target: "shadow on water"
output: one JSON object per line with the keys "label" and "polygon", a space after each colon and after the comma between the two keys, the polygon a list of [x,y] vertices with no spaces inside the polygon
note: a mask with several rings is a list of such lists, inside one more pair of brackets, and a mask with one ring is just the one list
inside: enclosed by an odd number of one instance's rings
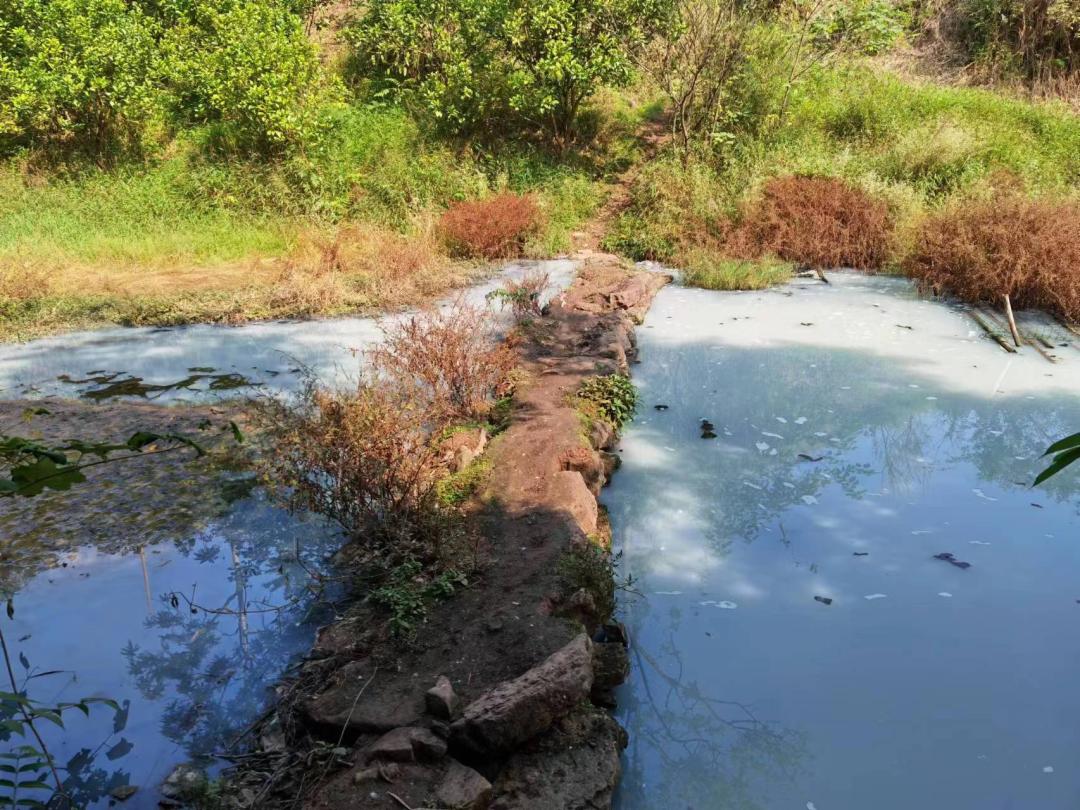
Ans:
{"label": "shadow on water", "polygon": [[[1080,425],[1080,374],[1046,364],[1047,391],[1026,383],[1005,395],[987,383],[985,397],[941,375],[941,358],[884,356],[873,349],[809,346],[774,339],[760,346],[725,344],[721,335],[679,334],[660,327],[639,333],[642,363],[634,369],[643,404],[622,442],[623,466],[603,498],[626,569],[644,596],[625,598],[621,607],[635,645],[632,680],[621,691],[619,717],[631,734],[617,805],[625,810],[668,806],[701,810],[793,808],[1074,808],[1080,798],[1080,772],[1048,765],[1075,761],[1080,742],[1062,715],[1080,711],[1080,699],[1070,687],[1080,648],[1074,632],[1080,551],[1068,543],[1077,529],[1077,474],[1067,474],[1031,491],[1046,445]],[[971,571],[960,571],[932,558],[947,550],[974,561]],[[717,438],[701,439],[701,419],[710,422]]]}

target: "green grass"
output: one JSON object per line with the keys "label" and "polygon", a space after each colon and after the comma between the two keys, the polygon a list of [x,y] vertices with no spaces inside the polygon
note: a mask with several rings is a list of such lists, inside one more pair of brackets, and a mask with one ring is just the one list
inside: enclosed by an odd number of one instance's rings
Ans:
{"label": "green grass", "polygon": [[688,286],[721,291],[763,289],[789,280],[794,272],[791,263],[771,259],[751,260],[728,259],[708,250],[694,249],[687,252],[681,278],[682,283]]}
{"label": "green grass", "polygon": [[863,65],[851,64],[820,69],[796,90],[783,123],[772,130],[740,132],[716,150],[685,162],[671,150],[643,169],[632,192],[632,203],[608,236],[607,247],[635,258],[651,258],[687,266],[687,281],[714,288],[751,287],[786,276],[775,264],[749,266],[721,260],[717,247],[768,178],[792,173],[840,177],[887,200],[898,224],[900,250],[913,225],[928,212],[967,198],[988,196],[995,188],[1018,187],[1033,195],[1071,195],[1080,187],[1080,119],[1063,104],[1027,102],[979,89],[916,84]]}

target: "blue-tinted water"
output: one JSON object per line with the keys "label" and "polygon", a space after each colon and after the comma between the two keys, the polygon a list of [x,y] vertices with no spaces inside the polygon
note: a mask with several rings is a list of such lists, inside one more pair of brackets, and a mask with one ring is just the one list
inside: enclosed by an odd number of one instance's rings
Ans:
{"label": "blue-tinted water", "polygon": [[[1042,324],[1060,362],[1051,363],[1029,347],[1008,356],[961,311],[916,298],[902,281],[837,275],[829,287],[811,281],[764,293],[725,294],[673,288],[662,291],[639,334],[642,363],[634,368],[643,404],[621,445],[624,464],[604,496],[623,566],[641,597],[626,596],[621,607],[632,637],[633,674],[620,694],[619,718],[631,733],[618,807],[793,810],[1072,810],[1080,806],[1080,632],[1080,546],[1077,541],[1080,482],[1073,471],[1033,490],[1028,485],[1045,464],[1038,457],[1051,441],[1080,428],[1080,353],[1069,335]],[[701,439],[700,419],[712,422],[717,439]],[[971,565],[965,569],[934,557],[942,552]]]}

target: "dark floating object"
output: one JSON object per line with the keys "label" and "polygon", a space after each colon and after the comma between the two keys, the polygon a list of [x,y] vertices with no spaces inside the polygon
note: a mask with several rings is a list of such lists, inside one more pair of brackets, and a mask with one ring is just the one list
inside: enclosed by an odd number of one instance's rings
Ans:
{"label": "dark floating object", "polygon": [[701,419],[701,439],[713,439],[717,438],[714,425],[708,419]]}
{"label": "dark floating object", "polygon": [[669,406],[665,404],[656,404],[653,408],[657,411],[665,411],[669,409]]}
{"label": "dark floating object", "polygon": [[1033,502],[1030,505],[1033,507],[1041,509],[1044,508],[1041,504]]}
{"label": "dark floating object", "polygon": [[944,552],[934,555],[934,559],[945,561],[956,567],[963,569],[971,568],[971,564],[965,561],[957,560],[953,554],[949,552]]}
{"label": "dark floating object", "polygon": [[805,327],[809,327],[814,325],[813,322],[800,322],[800,325]]}
{"label": "dark floating object", "polygon": [[821,595],[815,595],[814,600],[823,604],[828,605],[832,605],[833,599],[829,597],[819,596]]}
{"label": "dark floating object", "polygon": [[897,327],[900,328],[909,330],[913,330],[913,327],[909,325],[900,324],[896,324]]}
{"label": "dark floating object", "polygon": [[822,456],[814,457],[804,453],[799,453],[797,457],[801,460],[803,460],[816,463],[822,461],[824,457]]}
{"label": "dark floating object", "polygon": [[869,554],[869,552],[853,552],[853,556],[861,557],[870,555]]}

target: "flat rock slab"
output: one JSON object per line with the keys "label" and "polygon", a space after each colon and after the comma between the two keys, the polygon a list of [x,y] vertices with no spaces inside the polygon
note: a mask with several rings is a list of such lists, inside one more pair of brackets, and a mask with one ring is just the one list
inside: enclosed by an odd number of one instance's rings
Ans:
{"label": "flat rock slab", "polygon": [[508,754],[523,743],[546,730],[589,696],[593,680],[592,643],[583,632],[543,662],[517,678],[499,685],[466,707],[462,718],[451,725],[451,748],[479,758]]}
{"label": "flat rock slab", "polygon": [[421,685],[411,681],[388,677],[381,683],[373,664],[367,661],[354,661],[346,664],[331,675],[329,686],[316,696],[305,703],[303,708],[306,720],[317,733],[335,741],[344,733],[344,741],[351,742],[363,733],[384,733],[399,727],[417,725],[424,712],[424,691]]}

